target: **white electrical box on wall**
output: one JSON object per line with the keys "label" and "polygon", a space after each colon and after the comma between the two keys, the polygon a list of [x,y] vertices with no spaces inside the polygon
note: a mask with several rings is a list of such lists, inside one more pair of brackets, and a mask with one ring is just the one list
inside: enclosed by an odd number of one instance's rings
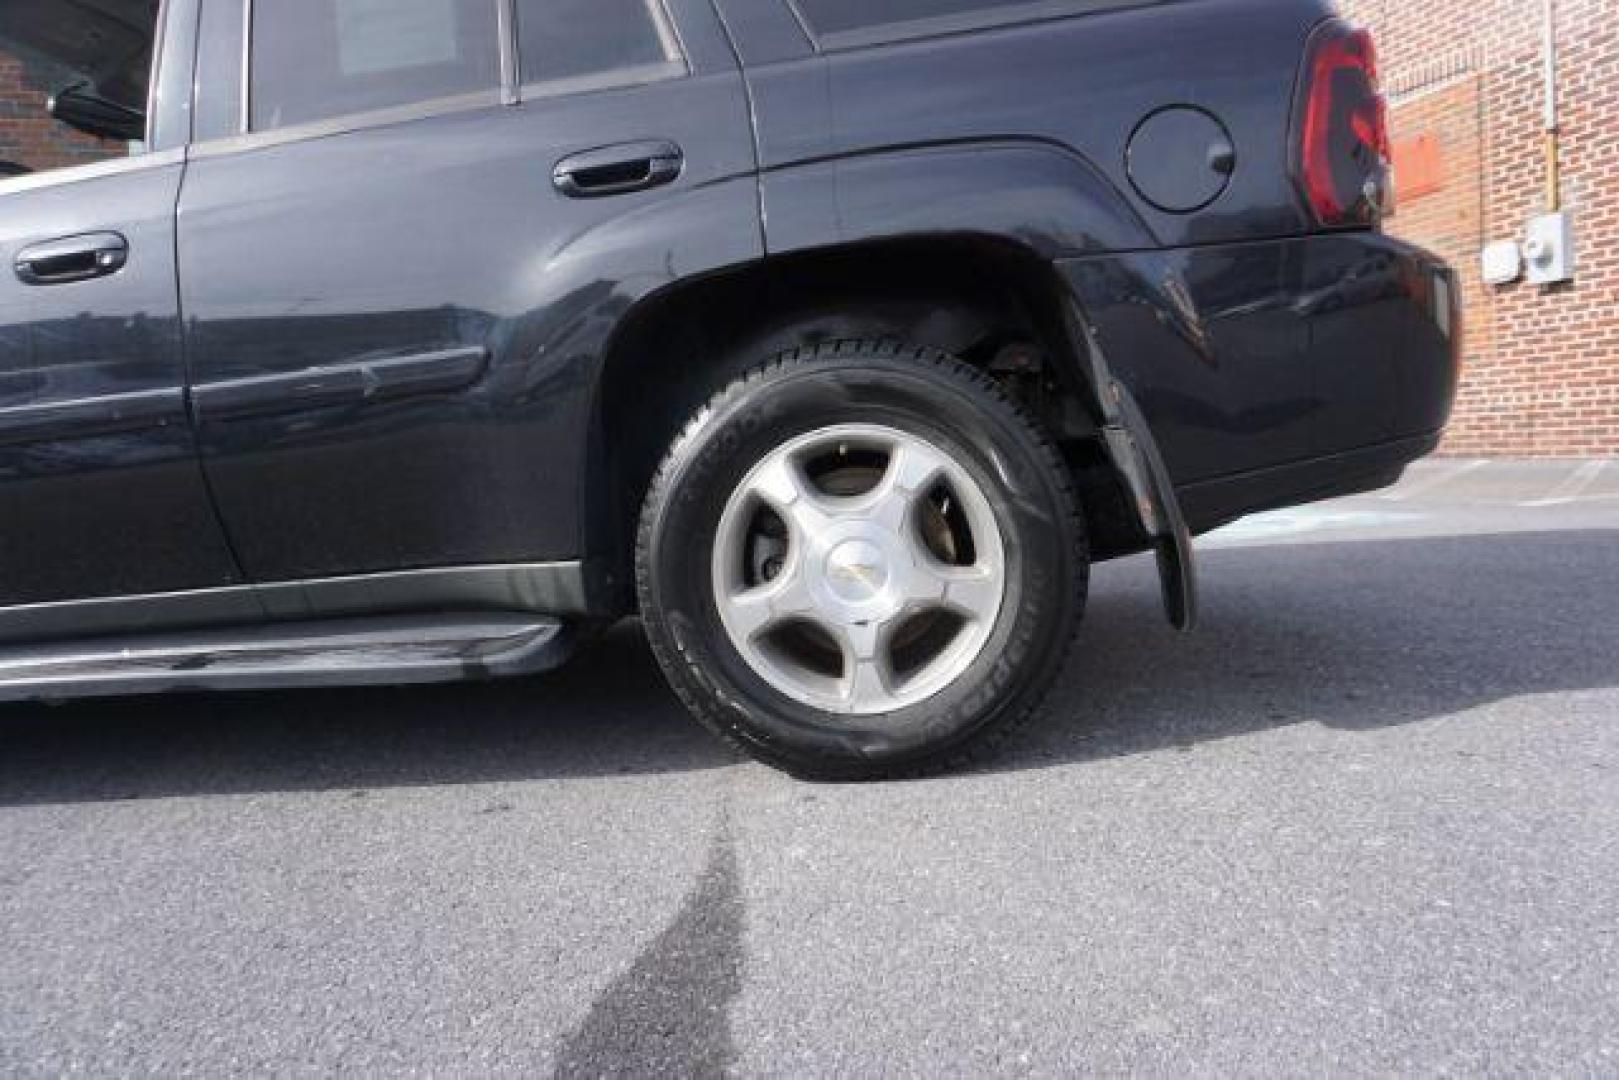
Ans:
{"label": "white electrical box on wall", "polygon": [[1530,220],[1527,226],[1524,250],[1528,281],[1532,284],[1547,285],[1570,281],[1574,275],[1574,244],[1572,218],[1567,212],[1542,215]]}
{"label": "white electrical box on wall", "polygon": [[1510,284],[1519,280],[1522,275],[1522,256],[1519,244],[1511,239],[1490,244],[1483,250],[1481,277],[1485,284],[1498,286]]}

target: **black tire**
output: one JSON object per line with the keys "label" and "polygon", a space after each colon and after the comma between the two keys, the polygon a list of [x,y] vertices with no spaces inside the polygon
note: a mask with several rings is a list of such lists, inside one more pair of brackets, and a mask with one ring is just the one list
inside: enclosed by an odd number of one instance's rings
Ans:
{"label": "black tire", "polygon": [[[849,780],[914,775],[958,767],[990,750],[1035,711],[1067,657],[1083,611],[1088,583],[1086,539],[1068,468],[1048,438],[986,375],[934,349],[845,340],[783,354],[732,383],[708,402],[678,436],[652,481],[641,516],[636,555],[639,608],[656,657],[680,698],[701,723],[749,755],[805,779]],[[797,435],[849,423],[881,424],[924,437],[964,467],[988,497],[1004,542],[1006,586],[999,617],[981,653],[950,685],[919,704],[877,716],[848,716],[816,709],[781,693],[758,675],[729,640],[714,598],[712,560],[715,531],[728,498],[756,462]]]}

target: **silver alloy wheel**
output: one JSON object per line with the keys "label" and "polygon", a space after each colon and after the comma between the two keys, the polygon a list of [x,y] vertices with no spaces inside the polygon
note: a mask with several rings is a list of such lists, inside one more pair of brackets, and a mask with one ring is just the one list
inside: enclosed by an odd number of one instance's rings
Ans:
{"label": "silver alloy wheel", "polygon": [[780,446],[750,471],[728,501],[717,529],[712,571],[717,607],[730,640],[752,669],[771,686],[796,701],[827,712],[873,716],[918,704],[948,687],[978,658],[997,623],[1006,591],[1005,545],[993,511],[978,483],[942,450],[918,436],[882,425],[845,425],[814,431]]}

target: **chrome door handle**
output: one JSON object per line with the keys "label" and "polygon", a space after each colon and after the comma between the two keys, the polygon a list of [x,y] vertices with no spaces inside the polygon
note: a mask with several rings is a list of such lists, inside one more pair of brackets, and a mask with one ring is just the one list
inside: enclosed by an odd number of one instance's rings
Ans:
{"label": "chrome door handle", "polygon": [[571,198],[594,198],[626,194],[650,189],[669,183],[678,178],[684,167],[683,153],[677,145],[666,141],[650,141],[616,145],[571,155],[558,163],[554,169],[553,180],[558,191]]}
{"label": "chrome door handle", "polygon": [[105,232],[64,238],[30,246],[17,254],[14,266],[15,275],[26,285],[39,286],[74,283],[117,273],[127,264],[129,251],[127,240],[119,233]]}

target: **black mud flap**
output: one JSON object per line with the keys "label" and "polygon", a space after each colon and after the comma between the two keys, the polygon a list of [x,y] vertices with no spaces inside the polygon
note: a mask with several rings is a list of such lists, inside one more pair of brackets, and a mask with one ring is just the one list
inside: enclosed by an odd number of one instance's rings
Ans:
{"label": "black mud flap", "polygon": [[1071,335],[1089,358],[1091,381],[1102,410],[1102,435],[1113,464],[1126,484],[1141,525],[1156,554],[1166,615],[1174,626],[1183,632],[1194,629],[1198,620],[1198,592],[1194,548],[1169,472],[1142,410],[1129,391],[1112,373],[1097,339],[1078,312],[1070,310]]}

